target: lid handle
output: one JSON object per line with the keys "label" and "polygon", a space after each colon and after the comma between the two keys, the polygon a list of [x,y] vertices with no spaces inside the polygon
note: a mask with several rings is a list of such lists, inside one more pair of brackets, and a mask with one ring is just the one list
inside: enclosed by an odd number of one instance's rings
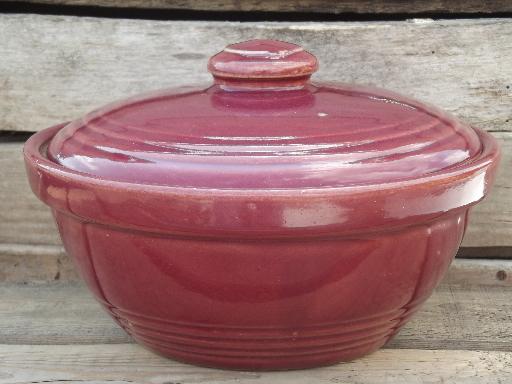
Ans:
{"label": "lid handle", "polygon": [[264,88],[287,89],[304,86],[310,77],[318,68],[318,62],[315,56],[295,44],[273,40],[250,40],[227,46],[224,50],[211,57],[208,63],[208,69],[215,78],[215,82],[227,88],[237,88],[260,89]]}

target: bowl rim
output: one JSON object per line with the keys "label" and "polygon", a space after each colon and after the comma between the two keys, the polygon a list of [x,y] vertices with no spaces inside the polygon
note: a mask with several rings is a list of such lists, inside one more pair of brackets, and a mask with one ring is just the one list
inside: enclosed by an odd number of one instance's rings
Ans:
{"label": "bowl rim", "polygon": [[[494,179],[500,155],[499,145],[491,135],[480,130],[476,130],[482,141],[482,152],[473,161],[449,172],[404,181],[358,186],[306,189],[220,189],[181,187],[135,183],[105,179],[69,169],[50,160],[44,154],[48,142],[65,123],[41,131],[31,136],[24,146],[25,163],[30,185],[35,195],[56,213],[70,215],[81,221],[127,230],[169,235],[256,239],[269,238],[350,236],[357,234],[391,230],[420,224],[450,213],[466,209],[486,197]],[[290,215],[298,219],[289,221]]]}

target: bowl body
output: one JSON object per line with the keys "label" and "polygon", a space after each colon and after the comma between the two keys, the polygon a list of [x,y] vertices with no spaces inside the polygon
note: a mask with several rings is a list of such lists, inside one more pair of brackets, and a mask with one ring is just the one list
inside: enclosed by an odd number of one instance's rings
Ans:
{"label": "bowl body", "polygon": [[65,213],[54,212],[65,247],[96,298],[119,324],[139,343],[162,355],[186,362],[215,367],[256,370],[304,368],[350,360],[367,354],[381,347],[393,336],[428,297],[443,275],[456,252],[463,235],[468,209],[444,215],[431,221],[396,230],[345,237],[246,240],[223,238],[199,238],[136,232],[82,221]]}

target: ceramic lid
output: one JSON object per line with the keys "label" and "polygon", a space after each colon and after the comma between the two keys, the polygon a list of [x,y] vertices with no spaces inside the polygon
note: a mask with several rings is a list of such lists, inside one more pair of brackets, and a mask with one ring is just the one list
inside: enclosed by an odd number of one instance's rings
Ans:
{"label": "ceramic lid", "polygon": [[56,134],[48,148],[48,158],[68,168],[101,178],[132,183],[199,188],[230,189],[262,189],[321,188],[379,184],[419,178],[446,172],[470,162],[482,151],[480,138],[473,129],[435,108],[390,92],[351,85],[319,83],[308,80],[318,66],[316,57],[294,44],[267,40],[253,40],[229,46],[209,60],[208,68],[214,77],[213,85],[170,89],[130,99],[107,106],[67,125]]}

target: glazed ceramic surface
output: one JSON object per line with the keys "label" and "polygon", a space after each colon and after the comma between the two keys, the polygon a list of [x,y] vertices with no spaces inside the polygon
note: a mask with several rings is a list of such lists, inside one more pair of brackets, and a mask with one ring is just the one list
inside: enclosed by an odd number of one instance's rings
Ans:
{"label": "glazed ceramic surface", "polygon": [[318,64],[315,57],[294,44],[256,40],[233,45],[211,58],[208,67],[215,80],[213,84],[160,91],[109,105],[81,119],[44,130],[30,138],[24,150],[30,184],[37,196],[52,208],[67,252],[71,255],[87,285],[115,320],[140,343],[165,356],[202,365],[242,369],[287,369],[311,367],[360,357],[383,346],[426,300],[447,269],[462,240],[470,207],[486,195],[494,176],[500,152],[494,139],[488,133],[474,129],[433,107],[387,91],[348,85],[309,81]]}

